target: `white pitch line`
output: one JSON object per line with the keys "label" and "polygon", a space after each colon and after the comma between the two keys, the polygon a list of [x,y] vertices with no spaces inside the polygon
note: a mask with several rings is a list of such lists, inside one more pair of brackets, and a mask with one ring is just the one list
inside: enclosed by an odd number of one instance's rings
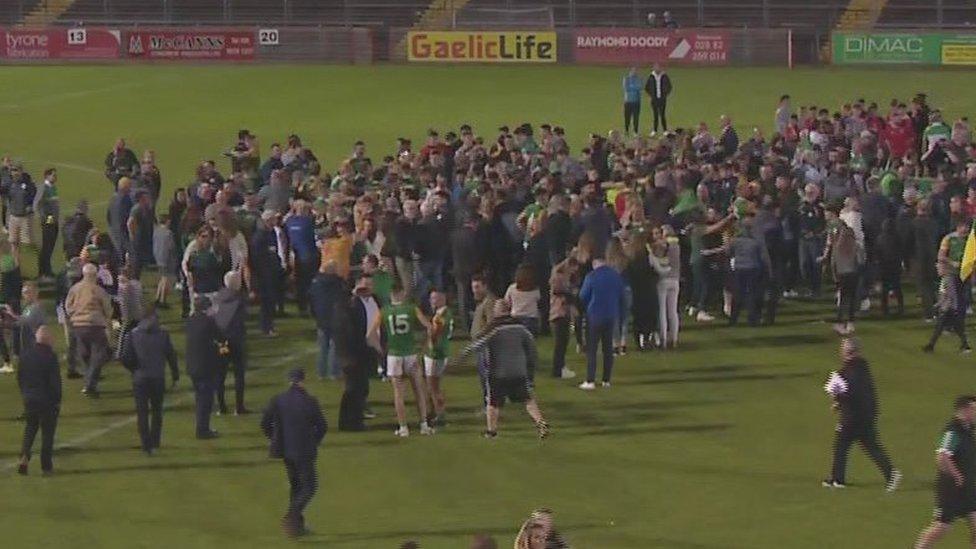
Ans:
{"label": "white pitch line", "polygon": [[[133,415],[123,419],[117,420],[104,427],[90,431],[66,442],[55,445],[55,451],[71,448],[79,447],[109,433],[137,422],[137,416]],[[318,348],[311,348],[283,358],[268,365],[267,369],[276,368],[295,360],[318,351]],[[188,392],[176,398],[168,400],[164,409],[170,409],[181,405],[191,399]],[[17,467],[19,463],[19,459],[0,466],[0,471],[5,472]]]}

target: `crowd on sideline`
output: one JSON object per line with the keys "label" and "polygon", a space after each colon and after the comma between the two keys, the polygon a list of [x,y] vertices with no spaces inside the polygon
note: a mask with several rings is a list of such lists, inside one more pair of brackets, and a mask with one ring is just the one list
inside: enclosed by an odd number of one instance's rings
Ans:
{"label": "crowd on sideline", "polygon": [[[0,171],[5,230],[0,241],[0,288],[5,328],[0,333],[1,372],[15,372],[13,356],[19,356],[27,424],[22,463],[25,474],[34,436],[42,432],[42,469],[50,471],[53,434],[60,407],[61,383],[47,325],[56,319],[68,338],[67,373],[88,397],[98,398],[103,366],[115,358],[132,371],[141,444],[149,456],[159,447],[166,370],[175,384],[180,376],[177,355],[156,311],[176,305],[186,320],[185,368],[194,385],[198,438],[215,438],[208,419],[213,414],[246,414],[247,307],[256,306],[259,334],[272,339],[288,305],[316,326],[319,352],[314,373],[323,379],[343,377],[346,386],[338,413],[338,430],[360,431],[374,415],[368,405],[370,377],[394,378],[398,436],[410,436],[402,398],[408,385],[417,396],[421,435],[447,425],[444,374],[452,365],[448,340],[465,336],[474,341],[460,356],[475,356],[487,405],[487,438],[497,436],[497,410],[507,401],[524,402],[542,438],[550,433],[532,393],[540,363],[552,364],[547,375],[564,380],[577,375],[564,365],[571,342],[587,354],[581,390],[601,389],[611,388],[614,357],[636,350],[670,352],[679,347],[683,316],[696,323],[774,325],[782,299],[819,298],[828,279],[834,282],[835,331],[850,335],[856,319],[879,303],[882,315],[904,314],[903,276],[914,276],[924,320],[937,320],[929,351],[945,328],[955,330],[969,351],[963,326],[972,286],[959,272],[976,205],[976,168],[970,124],[930,107],[923,93],[906,102],[896,99],[882,105],[858,99],[833,110],[823,105],[794,107],[785,94],[775,108],[771,137],[754,128],[741,139],[731,117],[722,115],[714,133],[707,122],[654,134],[594,133],[580,150],[571,149],[562,126],[525,123],[491,132],[465,124],[443,133],[432,129],[420,145],[399,137],[394,149],[375,162],[359,141],[332,173],[297,134],[262,150],[255,135],[244,129],[225,152],[229,170],[212,160],[201,161],[187,185],[164,184],[153,150],[138,155],[120,138],[104,159],[108,203],[106,219],[92,220],[85,201],[62,213],[57,169],[49,168],[37,182],[20,163],[4,157]],[[270,439],[291,406],[314,406],[294,393],[264,425]],[[21,264],[24,246],[38,246],[37,280],[24,281]],[[663,120],[664,75],[656,72],[644,90],[662,96],[654,114]],[[552,356],[538,359],[535,337],[553,336]],[[55,303],[39,300],[38,285],[54,285]],[[224,398],[227,373],[235,377],[233,409]],[[305,372],[291,373],[291,388],[304,394]],[[59,240],[65,267],[54,273],[52,257]],[[300,511],[290,513],[289,531],[301,532]],[[326,435],[324,420],[307,431],[317,441]],[[142,288],[147,269],[158,273],[154,288]],[[288,475],[305,474],[292,462]]]}

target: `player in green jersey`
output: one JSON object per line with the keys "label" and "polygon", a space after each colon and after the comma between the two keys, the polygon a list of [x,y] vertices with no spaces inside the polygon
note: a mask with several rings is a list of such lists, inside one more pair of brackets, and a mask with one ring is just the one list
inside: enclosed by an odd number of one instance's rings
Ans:
{"label": "player in green jersey", "polygon": [[433,420],[434,426],[442,426],[446,424],[445,409],[445,399],[441,384],[441,378],[445,372],[449,349],[449,342],[453,329],[453,317],[451,311],[446,305],[446,295],[438,290],[430,293],[430,307],[434,314],[429,323],[427,342],[424,360],[424,371],[427,383],[427,388],[432,402],[435,415]]}
{"label": "player in green jersey", "polygon": [[391,303],[383,308],[372,330],[382,330],[386,333],[387,349],[387,375],[393,380],[394,404],[398,425],[394,434],[399,437],[409,437],[409,429],[407,425],[404,398],[405,384],[408,379],[413,389],[420,417],[420,432],[424,435],[430,435],[434,432],[427,423],[427,397],[417,364],[416,337],[418,324],[426,328],[429,324],[422,312],[413,304],[405,300],[406,293],[400,284],[395,284],[391,292]]}

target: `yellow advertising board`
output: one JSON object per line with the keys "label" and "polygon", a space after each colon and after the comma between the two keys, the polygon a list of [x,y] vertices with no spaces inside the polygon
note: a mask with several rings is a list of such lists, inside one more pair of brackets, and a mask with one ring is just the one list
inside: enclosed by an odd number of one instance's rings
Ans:
{"label": "yellow advertising board", "polygon": [[444,62],[505,63],[555,63],[557,59],[557,35],[553,31],[410,31],[408,35],[407,46],[407,60],[413,62]]}
{"label": "yellow advertising board", "polygon": [[943,43],[941,55],[943,65],[976,65],[976,43],[965,44],[961,43],[952,44],[948,43]]}

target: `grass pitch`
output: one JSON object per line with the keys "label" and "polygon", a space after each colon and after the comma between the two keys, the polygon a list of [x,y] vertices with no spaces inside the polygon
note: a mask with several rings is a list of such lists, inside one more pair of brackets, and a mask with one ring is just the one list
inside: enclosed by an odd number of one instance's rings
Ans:
{"label": "grass pitch", "polygon": [[[446,381],[451,425],[433,438],[394,439],[390,386],[372,382],[371,401],[379,415],[368,434],[328,434],[319,461],[320,489],[306,516],[315,533],[307,542],[341,548],[387,548],[415,538],[426,548],[463,548],[473,533],[487,531],[507,547],[526,513],[539,505],[556,509],[558,526],[578,548],[735,548],[906,547],[931,516],[935,444],[954,395],[973,391],[973,358],[959,357],[948,339],[933,357],[918,352],[930,329],[913,317],[895,321],[872,319],[857,325],[882,396],[881,435],[906,478],[903,491],[886,496],[880,476],[862,455],[854,454],[847,491],[826,491],[818,485],[828,467],[833,418],[820,384],[836,363],[836,338],[822,320],[829,305],[788,303],[773,329],[727,328],[686,323],[677,353],[632,353],[618,361],[613,389],[582,394],[573,384],[539,376],[538,397],[555,430],[552,439],[538,443],[523,410],[506,409],[497,441],[482,440],[478,385],[470,364],[451,372]],[[83,196],[95,204],[93,217],[100,223],[111,187],[101,174],[101,162],[116,137],[125,136],[134,150],[156,149],[166,195],[191,180],[195,164],[231,145],[237,129],[247,127],[260,136],[263,149],[292,132],[300,134],[330,169],[362,138],[377,162],[402,134],[419,143],[425,129],[470,123],[488,138],[501,123],[558,121],[578,148],[587,133],[621,126],[620,70],[597,68],[474,67],[184,66],[5,67],[0,97],[0,151],[22,159],[35,178],[48,166],[60,168],[63,210]],[[276,524],[286,505],[286,484],[281,463],[268,460],[256,416],[214,418],[224,438],[203,442],[192,439],[192,398],[187,379],[168,397],[161,454],[148,460],[138,451],[127,373],[117,364],[107,367],[102,400],[83,400],[78,382],[67,381],[57,443],[70,445],[55,456],[56,476],[19,478],[13,472],[22,425],[14,420],[20,407],[13,377],[0,377],[0,526],[6,547],[288,547]],[[971,73],[959,71],[784,69],[673,70],[672,126],[688,126],[731,113],[742,136],[754,125],[769,129],[778,95],[791,92],[795,104],[836,105],[861,96],[882,103],[923,90],[952,117],[971,112]],[[312,370],[315,348],[311,321],[292,318],[282,323],[278,340],[252,339],[247,403],[256,412],[284,383],[285,370],[299,364]],[[309,382],[334,424],[340,392],[336,382]],[[179,321],[170,313],[165,322],[182,347]],[[541,340],[542,371],[547,370],[551,341]],[[964,534],[957,530],[944,545],[961,547]],[[582,356],[570,354],[570,368],[583,371]],[[32,277],[37,266],[28,259],[24,273]],[[642,127],[648,128],[650,108],[643,109]]]}

